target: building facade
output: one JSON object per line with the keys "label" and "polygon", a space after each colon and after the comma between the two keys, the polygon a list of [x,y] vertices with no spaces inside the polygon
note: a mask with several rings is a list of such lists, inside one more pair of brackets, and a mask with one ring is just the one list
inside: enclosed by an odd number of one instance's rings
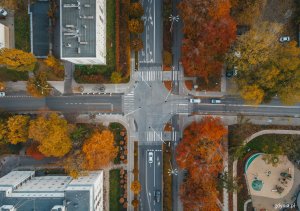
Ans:
{"label": "building facade", "polygon": [[10,47],[9,42],[9,28],[6,26],[0,23],[0,49],[3,48],[8,48]]}
{"label": "building facade", "polygon": [[87,64],[91,65],[95,64],[106,65],[106,0],[60,0],[60,56],[62,60],[66,60],[76,64]]}
{"label": "building facade", "polygon": [[69,210],[76,211],[103,211],[103,171],[90,172],[89,175],[80,177],[77,179],[73,179],[68,176],[35,176],[35,171],[13,171],[0,179],[0,210],[11,211],[25,211],[29,210],[46,211],[65,211]]}

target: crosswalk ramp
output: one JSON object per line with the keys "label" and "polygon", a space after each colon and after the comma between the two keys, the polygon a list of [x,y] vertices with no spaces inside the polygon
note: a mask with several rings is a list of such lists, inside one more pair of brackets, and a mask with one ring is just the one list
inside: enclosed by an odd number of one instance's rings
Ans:
{"label": "crosswalk ramp", "polygon": [[140,80],[147,81],[162,81],[163,79],[163,72],[161,71],[150,70],[148,71],[139,71],[136,73],[140,75],[138,75],[140,79]]}
{"label": "crosswalk ramp", "polygon": [[176,141],[179,136],[178,132],[176,131],[164,131],[166,132],[160,131],[146,131],[145,134],[145,140],[148,142],[155,142],[172,141]]}
{"label": "crosswalk ramp", "polygon": [[172,81],[175,81],[179,80],[179,71],[174,71],[176,70],[172,71]]}
{"label": "crosswalk ramp", "polygon": [[128,113],[133,111],[134,109],[134,93],[132,90],[130,93],[123,95],[123,110],[124,114],[128,114]]}
{"label": "crosswalk ramp", "polygon": [[171,111],[172,113],[181,114],[189,114],[191,110],[190,105],[187,103],[183,103],[183,102],[181,103],[171,104]]}

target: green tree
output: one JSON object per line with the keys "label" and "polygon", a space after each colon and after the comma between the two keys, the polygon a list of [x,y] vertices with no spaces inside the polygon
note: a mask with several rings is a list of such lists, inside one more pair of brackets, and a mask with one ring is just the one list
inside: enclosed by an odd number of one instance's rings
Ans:
{"label": "green tree", "polygon": [[26,142],[28,139],[28,132],[29,116],[20,115],[16,115],[8,118],[7,125],[8,130],[7,137],[10,143],[15,144],[22,142]]}
{"label": "green tree", "polygon": [[232,177],[232,176],[227,173],[229,172],[224,172],[221,174],[219,174],[218,179],[218,184],[221,188],[225,188],[228,192],[238,192],[242,187],[239,183],[239,179],[236,177]]}
{"label": "green tree", "polygon": [[143,16],[144,12],[144,10],[141,3],[139,2],[135,2],[137,3],[131,3],[129,11],[129,14],[131,18],[139,18]]}
{"label": "green tree", "polygon": [[144,22],[142,20],[138,19],[131,19],[128,23],[128,27],[130,32],[138,34],[142,33],[144,30]]}
{"label": "green tree", "polygon": [[90,134],[91,130],[85,127],[80,125],[81,126],[76,127],[75,130],[71,132],[70,137],[73,143],[74,147],[81,147],[83,143],[85,138],[87,138]]}
{"label": "green tree", "polygon": [[32,71],[34,68],[37,61],[37,60],[32,53],[28,53],[21,50],[15,49],[11,49],[3,48],[1,49],[0,50],[0,64],[4,65],[9,69],[20,71]]}

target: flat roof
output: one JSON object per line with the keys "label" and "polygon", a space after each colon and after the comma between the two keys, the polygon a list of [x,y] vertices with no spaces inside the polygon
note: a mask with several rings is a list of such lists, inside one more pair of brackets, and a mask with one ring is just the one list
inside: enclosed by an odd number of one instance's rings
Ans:
{"label": "flat roof", "polygon": [[96,7],[96,0],[61,0],[60,8],[61,22],[61,42],[62,53],[61,57],[66,58],[93,57],[96,57]]}
{"label": "flat roof", "polygon": [[31,4],[30,9],[30,11],[32,15],[32,49],[33,47],[32,52],[35,56],[40,57],[44,57],[48,56],[49,52],[49,16],[47,15],[49,8],[49,1],[38,1],[33,4]]}

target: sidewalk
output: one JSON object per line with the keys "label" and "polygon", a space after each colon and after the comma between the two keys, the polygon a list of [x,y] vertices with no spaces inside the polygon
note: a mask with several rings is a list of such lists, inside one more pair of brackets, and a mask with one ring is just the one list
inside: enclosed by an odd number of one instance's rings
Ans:
{"label": "sidewalk", "polygon": [[220,92],[214,91],[205,91],[207,90],[201,91],[196,91],[195,89],[191,90],[187,89],[186,84],[185,86],[185,81],[187,80],[191,80],[191,77],[185,77],[184,75],[184,71],[182,66],[180,64],[180,74],[182,74],[182,78],[183,80],[181,81],[183,94],[196,96],[201,97],[223,97],[226,93],[226,77],[224,73],[225,71],[223,67],[222,71],[221,86],[221,90]]}
{"label": "sidewalk", "polygon": [[[95,119],[93,120],[90,120],[89,115],[85,115],[83,114],[78,116],[76,122],[81,123],[91,123],[91,121],[95,123],[101,123],[105,125],[107,125],[111,122],[118,122],[120,123],[126,128],[128,140],[128,148],[127,161],[128,159],[127,168],[127,192],[128,210],[132,210],[133,208],[131,205],[131,200],[132,202],[134,196],[132,191],[130,191],[130,186],[134,179],[132,174],[134,166],[134,142],[138,137],[136,136],[135,129],[134,121],[133,119],[128,117],[124,117],[123,115],[97,115]],[[105,177],[109,179],[109,175],[106,171]]]}
{"label": "sidewalk", "polygon": [[[127,93],[131,90],[133,85],[135,84],[135,80],[136,80],[134,68],[135,66],[134,62],[134,58],[131,58],[131,71],[130,80],[128,83],[116,84],[80,84],[75,81],[73,75],[73,71],[71,74],[69,70],[64,70],[69,73],[68,74],[69,77],[72,76],[72,81],[71,85],[73,93],[79,93],[77,94],[83,93],[87,94],[88,93],[97,93],[96,88],[102,85],[106,88],[105,89],[104,93]],[[82,87],[83,89],[83,91],[81,93],[78,89],[78,87]]]}

